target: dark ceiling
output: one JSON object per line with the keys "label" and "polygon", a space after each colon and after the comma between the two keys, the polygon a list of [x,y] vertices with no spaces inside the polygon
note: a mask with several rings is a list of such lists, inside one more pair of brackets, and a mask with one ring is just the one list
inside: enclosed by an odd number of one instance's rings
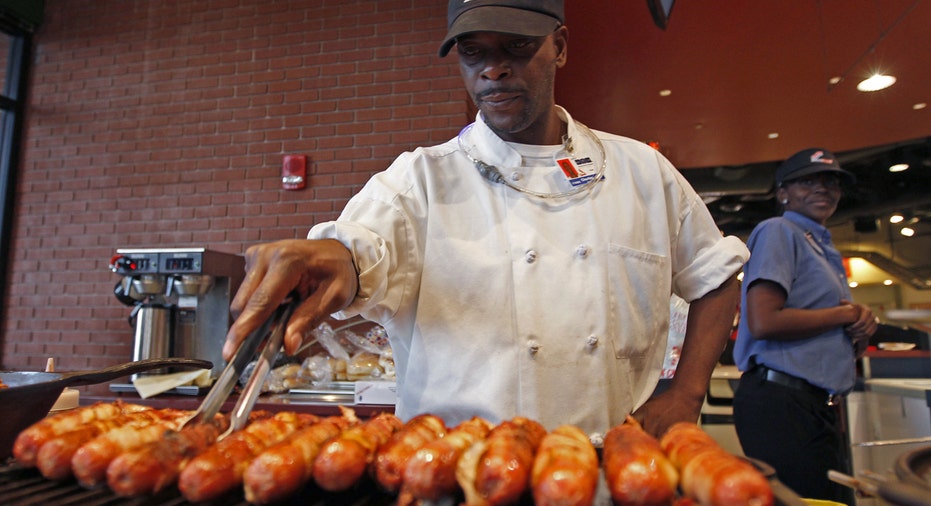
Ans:
{"label": "dark ceiling", "polygon": [[[566,15],[569,32],[569,62],[557,78],[557,101],[588,126],[655,143],[702,195],[723,231],[745,237],[757,222],[778,213],[771,188],[773,171],[781,160],[804,147],[822,147],[835,151],[844,167],[858,175],[858,184],[846,196],[830,224],[837,246],[845,252],[887,258],[906,270],[900,277],[931,278],[931,112],[931,98],[931,0],[743,0],[724,2],[675,0],[665,30],[655,24],[646,0],[567,0]],[[897,83],[885,90],[868,93],[856,91],[856,83],[878,69],[896,75]],[[893,209],[928,219],[916,224],[916,237],[904,238],[886,221]],[[888,166],[904,161],[911,165],[907,172],[889,173]]]}

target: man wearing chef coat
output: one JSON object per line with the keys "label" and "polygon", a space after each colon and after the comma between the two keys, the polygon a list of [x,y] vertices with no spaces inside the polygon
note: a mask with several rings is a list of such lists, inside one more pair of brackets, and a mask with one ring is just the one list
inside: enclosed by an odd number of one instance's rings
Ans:
{"label": "man wearing chef coat", "polygon": [[[479,109],[475,121],[446,143],[402,153],[386,171],[376,174],[348,204],[337,221],[314,225],[307,238],[254,246],[247,253],[247,275],[232,305],[239,316],[228,334],[225,357],[293,291],[304,300],[288,324],[285,348],[294,354],[305,336],[331,313],[342,319],[360,314],[386,328],[396,363],[398,397],[396,412],[404,420],[420,413],[435,413],[452,425],[477,415],[496,422],[520,415],[538,420],[549,429],[571,423],[594,435],[603,433],[632,413],[656,436],[677,420],[697,421],[712,369],[722,352],[739,295],[735,278],[749,254],[738,238],[722,236],[698,195],[660,153],[639,141],[588,129],[554,102],[554,73],[566,63],[568,38],[562,0],[450,0],[447,34],[439,53],[443,57],[455,46],[465,86]],[[669,319],[669,299],[673,293],[690,302],[687,330],[676,376],[664,393],[651,397],[662,370]]]}

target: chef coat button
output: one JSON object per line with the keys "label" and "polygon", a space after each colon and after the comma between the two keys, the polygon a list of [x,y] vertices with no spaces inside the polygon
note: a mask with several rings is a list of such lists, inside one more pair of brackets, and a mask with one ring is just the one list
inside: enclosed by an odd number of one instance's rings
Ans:
{"label": "chef coat button", "polygon": [[518,172],[516,171],[511,173],[510,178],[512,181],[516,182],[522,180],[522,175]]}
{"label": "chef coat button", "polygon": [[598,337],[594,335],[590,335],[587,339],[587,343],[589,347],[595,347],[598,345],[598,341],[599,341]]}
{"label": "chef coat button", "polygon": [[525,261],[528,263],[534,263],[537,257],[537,253],[533,250],[528,250],[525,255]]}
{"label": "chef coat button", "polygon": [[581,245],[577,247],[576,253],[579,257],[584,259],[588,256],[590,252],[590,248],[586,245]]}
{"label": "chef coat button", "polygon": [[530,340],[528,343],[528,349],[531,355],[534,355],[539,352],[541,346],[538,342],[534,340]]}

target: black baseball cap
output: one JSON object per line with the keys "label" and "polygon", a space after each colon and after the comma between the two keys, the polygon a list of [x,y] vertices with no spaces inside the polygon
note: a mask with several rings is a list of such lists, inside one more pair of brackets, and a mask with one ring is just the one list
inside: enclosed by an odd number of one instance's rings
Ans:
{"label": "black baseball cap", "polygon": [[822,148],[808,148],[793,155],[782,163],[776,170],[776,185],[780,186],[786,182],[816,173],[827,172],[833,173],[840,177],[841,181],[849,186],[856,182],[856,177],[851,173],[841,168],[835,155],[831,152]]}
{"label": "black baseball cap", "polygon": [[445,57],[455,43],[455,39],[462,34],[483,31],[515,34],[535,37],[548,35],[564,23],[564,0],[449,0],[447,19],[448,32],[439,50],[439,57]]}

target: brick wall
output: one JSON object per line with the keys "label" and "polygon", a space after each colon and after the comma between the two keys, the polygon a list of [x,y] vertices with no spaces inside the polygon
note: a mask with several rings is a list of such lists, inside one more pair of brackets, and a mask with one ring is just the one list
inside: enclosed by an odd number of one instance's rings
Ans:
{"label": "brick wall", "polygon": [[[119,247],[205,247],[240,254],[253,243],[303,236],[312,224],[332,219],[373,172],[384,169],[400,151],[449,139],[466,121],[466,100],[454,59],[439,59],[435,52],[445,29],[445,2],[316,0],[175,0],[168,2],[137,0],[46,0],[46,19],[36,35],[22,168],[19,176],[10,281],[5,301],[0,369],[41,369],[54,356],[61,371],[95,368],[130,360],[132,331],[127,321],[130,309],[112,296],[117,277],[107,269],[110,257]],[[299,192],[280,189],[281,160],[286,153],[309,156],[309,187]]]}

